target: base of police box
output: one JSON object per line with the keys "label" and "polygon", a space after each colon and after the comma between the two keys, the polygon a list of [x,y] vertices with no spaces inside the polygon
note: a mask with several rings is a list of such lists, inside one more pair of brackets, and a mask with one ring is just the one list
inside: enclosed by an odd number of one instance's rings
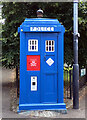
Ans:
{"label": "base of police box", "polygon": [[35,110],[53,110],[60,113],[65,113],[66,114],[67,113],[66,104],[64,103],[59,103],[55,104],[19,104],[19,108],[17,112],[20,113],[22,111]]}

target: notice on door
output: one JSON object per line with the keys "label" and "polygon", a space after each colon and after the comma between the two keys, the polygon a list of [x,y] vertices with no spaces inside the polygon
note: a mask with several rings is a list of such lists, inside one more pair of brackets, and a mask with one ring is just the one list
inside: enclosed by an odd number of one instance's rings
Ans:
{"label": "notice on door", "polygon": [[39,71],[40,69],[40,55],[27,55],[27,70],[30,71]]}

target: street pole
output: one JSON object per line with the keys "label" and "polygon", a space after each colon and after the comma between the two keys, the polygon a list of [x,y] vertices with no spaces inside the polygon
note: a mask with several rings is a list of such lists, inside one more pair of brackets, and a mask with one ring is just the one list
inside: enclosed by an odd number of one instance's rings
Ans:
{"label": "street pole", "polygon": [[73,5],[73,9],[74,7],[73,12],[73,18],[74,18],[73,22],[74,26],[73,31],[74,32],[73,37],[73,42],[74,56],[73,72],[73,108],[75,109],[79,109],[79,72],[78,57],[78,39],[79,35],[78,30],[78,0],[74,0]]}
{"label": "street pole", "polygon": [[[3,7],[0,3],[0,57],[2,57],[2,31],[1,33],[2,29],[2,21],[1,23],[2,17],[2,7]],[[1,82],[0,87],[0,92],[1,90],[0,95],[0,96],[2,96],[2,63],[0,61],[0,67],[1,65],[0,70],[0,79],[1,77],[0,82]],[[0,105],[0,119],[2,119],[2,104],[1,103]],[[2,103],[2,97],[1,97],[0,98],[0,102]]]}

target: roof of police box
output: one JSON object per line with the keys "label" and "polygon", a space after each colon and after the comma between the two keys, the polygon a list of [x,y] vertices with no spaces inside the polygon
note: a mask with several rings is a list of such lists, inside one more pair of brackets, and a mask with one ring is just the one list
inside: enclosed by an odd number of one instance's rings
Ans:
{"label": "roof of police box", "polygon": [[48,24],[51,25],[49,24],[53,25],[51,24],[55,25],[56,23],[56,25],[60,24],[58,20],[56,19],[44,18],[26,18],[24,22],[22,23],[25,24],[39,24],[37,25],[41,24],[45,24],[46,25]]}
{"label": "roof of police box", "polygon": [[60,22],[56,19],[44,18],[26,18],[23,23],[22,23],[18,29],[18,31],[19,33],[21,28],[23,32],[60,32],[63,31],[61,32],[65,31],[65,29],[62,24],[61,26],[61,23],[58,23]]}

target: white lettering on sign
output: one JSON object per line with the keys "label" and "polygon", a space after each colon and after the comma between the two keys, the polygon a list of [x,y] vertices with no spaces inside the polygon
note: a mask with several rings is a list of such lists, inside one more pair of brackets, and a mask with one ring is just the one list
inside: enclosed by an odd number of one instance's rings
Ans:
{"label": "white lettering on sign", "polygon": [[31,64],[30,62],[31,66],[36,66],[37,63],[35,63],[34,59]]}
{"label": "white lettering on sign", "polygon": [[30,27],[30,31],[54,31],[54,27]]}

